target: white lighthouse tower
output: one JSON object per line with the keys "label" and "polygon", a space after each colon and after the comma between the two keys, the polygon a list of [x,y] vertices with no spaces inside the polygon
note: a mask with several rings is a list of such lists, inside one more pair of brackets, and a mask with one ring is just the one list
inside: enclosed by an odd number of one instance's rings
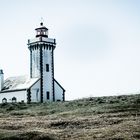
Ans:
{"label": "white lighthouse tower", "polygon": [[[56,89],[55,90],[55,85],[56,85],[56,88],[58,84],[59,83],[54,79],[54,57],[53,53],[56,46],[56,42],[55,39],[49,38],[48,37],[48,29],[44,26],[43,25],[42,21],[40,24],[40,27],[35,29],[36,31],[36,36],[34,39],[30,40],[28,40],[28,44],[30,52],[30,78],[40,77],[40,101],[42,102],[46,101],[46,99],[50,101],[54,101],[56,100],[55,97],[57,93],[57,89]],[[57,84],[54,84],[57,82]]]}

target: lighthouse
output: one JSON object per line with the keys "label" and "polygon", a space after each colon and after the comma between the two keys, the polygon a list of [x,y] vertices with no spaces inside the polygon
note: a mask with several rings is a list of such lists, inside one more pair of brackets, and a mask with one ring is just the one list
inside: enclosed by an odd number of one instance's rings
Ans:
{"label": "lighthouse", "polygon": [[30,51],[30,78],[40,77],[40,92],[41,96],[40,97],[40,101],[43,102],[47,99],[51,101],[55,101],[55,87],[54,70],[54,50],[56,47],[56,40],[48,37],[48,28],[45,27],[41,21],[40,26],[41,27],[39,27],[35,29],[36,33],[36,35],[34,39],[32,39],[28,40],[28,47]]}

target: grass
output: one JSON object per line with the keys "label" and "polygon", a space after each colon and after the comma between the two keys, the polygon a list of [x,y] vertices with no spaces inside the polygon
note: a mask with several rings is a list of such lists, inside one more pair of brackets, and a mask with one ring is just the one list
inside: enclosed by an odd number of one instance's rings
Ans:
{"label": "grass", "polygon": [[68,140],[91,140],[95,139],[100,140],[139,140],[140,138],[140,94],[135,95],[128,95],[104,97],[100,97],[88,98],[66,102],[62,102],[42,103],[44,104],[36,103],[28,104],[22,103],[4,104],[0,104],[0,140]]}

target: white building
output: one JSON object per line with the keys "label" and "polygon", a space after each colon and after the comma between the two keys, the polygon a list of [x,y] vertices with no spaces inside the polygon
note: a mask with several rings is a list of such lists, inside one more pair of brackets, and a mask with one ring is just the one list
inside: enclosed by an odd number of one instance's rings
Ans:
{"label": "white building", "polygon": [[28,103],[33,102],[37,102],[58,101],[64,101],[65,99],[65,91],[63,87],[54,79],[54,50],[56,46],[56,42],[55,39],[49,38],[48,37],[48,29],[41,23],[39,28],[36,28],[36,37],[33,39],[29,39],[28,42],[28,47],[30,51],[30,77],[26,76],[11,77],[4,80],[4,75],[3,70],[0,70],[0,103],[5,102],[26,102]]}

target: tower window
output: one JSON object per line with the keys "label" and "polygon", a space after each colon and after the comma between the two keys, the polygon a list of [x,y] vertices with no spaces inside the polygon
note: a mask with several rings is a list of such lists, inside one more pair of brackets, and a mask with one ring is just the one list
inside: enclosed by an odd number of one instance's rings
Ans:
{"label": "tower window", "polygon": [[50,93],[47,91],[46,96],[48,101],[50,98]]}
{"label": "tower window", "polygon": [[37,89],[36,92],[36,99],[38,102],[38,95],[39,89]]}
{"label": "tower window", "polygon": [[49,64],[46,64],[46,72],[49,72]]}

